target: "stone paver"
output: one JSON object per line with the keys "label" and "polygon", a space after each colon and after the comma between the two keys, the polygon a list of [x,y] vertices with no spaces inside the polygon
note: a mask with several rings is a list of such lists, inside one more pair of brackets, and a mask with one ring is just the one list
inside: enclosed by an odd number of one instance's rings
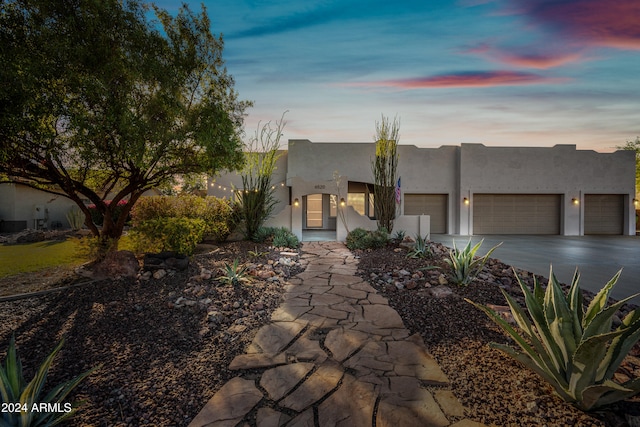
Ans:
{"label": "stone paver", "polygon": [[306,270],[285,283],[284,303],[271,315],[271,322],[260,329],[244,354],[235,358],[228,367],[239,375],[227,383],[215,394],[191,423],[191,427],[217,426],[298,427],[442,426],[484,426],[465,417],[465,409],[450,391],[447,377],[426,349],[419,335],[410,336],[397,312],[388,305],[388,301],[357,275],[357,260],[343,244],[338,242],[304,242],[300,259]]}

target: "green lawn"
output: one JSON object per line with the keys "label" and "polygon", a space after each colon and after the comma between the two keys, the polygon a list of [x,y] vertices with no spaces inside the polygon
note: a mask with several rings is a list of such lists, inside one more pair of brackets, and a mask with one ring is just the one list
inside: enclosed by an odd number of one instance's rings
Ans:
{"label": "green lawn", "polygon": [[0,245],[0,277],[12,275],[20,273],[36,271],[44,268],[65,265],[79,265],[87,261],[86,256],[81,255],[76,242],[69,240],[64,241],[47,241],[28,244],[6,245]]}

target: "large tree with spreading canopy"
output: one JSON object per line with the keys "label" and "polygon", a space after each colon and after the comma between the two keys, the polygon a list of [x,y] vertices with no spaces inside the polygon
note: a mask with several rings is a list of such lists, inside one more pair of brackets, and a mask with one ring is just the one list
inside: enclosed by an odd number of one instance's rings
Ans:
{"label": "large tree with spreading canopy", "polygon": [[[224,67],[222,38],[212,35],[206,9],[196,15],[185,4],[174,17],[166,11],[131,0],[74,0],[64,1],[34,0],[3,0],[0,7],[0,176],[67,197],[76,202],[86,217],[85,225],[99,238],[102,255],[117,246],[128,212],[145,191],[165,184],[177,177],[237,168],[243,160],[241,136],[244,111],[251,103],[238,100],[233,80]],[[102,229],[92,222],[87,201],[105,216]],[[114,216],[118,204],[123,213]]]}

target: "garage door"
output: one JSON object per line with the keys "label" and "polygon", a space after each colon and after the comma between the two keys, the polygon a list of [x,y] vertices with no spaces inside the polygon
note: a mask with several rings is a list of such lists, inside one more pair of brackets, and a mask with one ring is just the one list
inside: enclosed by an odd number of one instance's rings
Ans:
{"label": "garage door", "polygon": [[585,205],[584,210],[584,230],[585,234],[598,234],[619,235],[623,234],[624,212],[624,195],[596,194],[586,194],[584,200]]}
{"label": "garage door", "polygon": [[448,194],[404,194],[404,215],[430,215],[430,233],[441,234],[447,233],[447,215]]}
{"label": "garage door", "polygon": [[475,194],[473,198],[473,234],[560,234],[561,204],[561,196],[552,194],[525,195],[521,194]]}

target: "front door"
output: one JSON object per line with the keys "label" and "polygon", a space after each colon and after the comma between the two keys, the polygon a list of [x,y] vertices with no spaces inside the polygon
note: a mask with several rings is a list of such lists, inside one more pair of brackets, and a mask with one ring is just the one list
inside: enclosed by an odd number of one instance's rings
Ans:
{"label": "front door", "polygon": [[306,216],[306,228],[323,228],[323,194],[311,194],[307,195]]}

